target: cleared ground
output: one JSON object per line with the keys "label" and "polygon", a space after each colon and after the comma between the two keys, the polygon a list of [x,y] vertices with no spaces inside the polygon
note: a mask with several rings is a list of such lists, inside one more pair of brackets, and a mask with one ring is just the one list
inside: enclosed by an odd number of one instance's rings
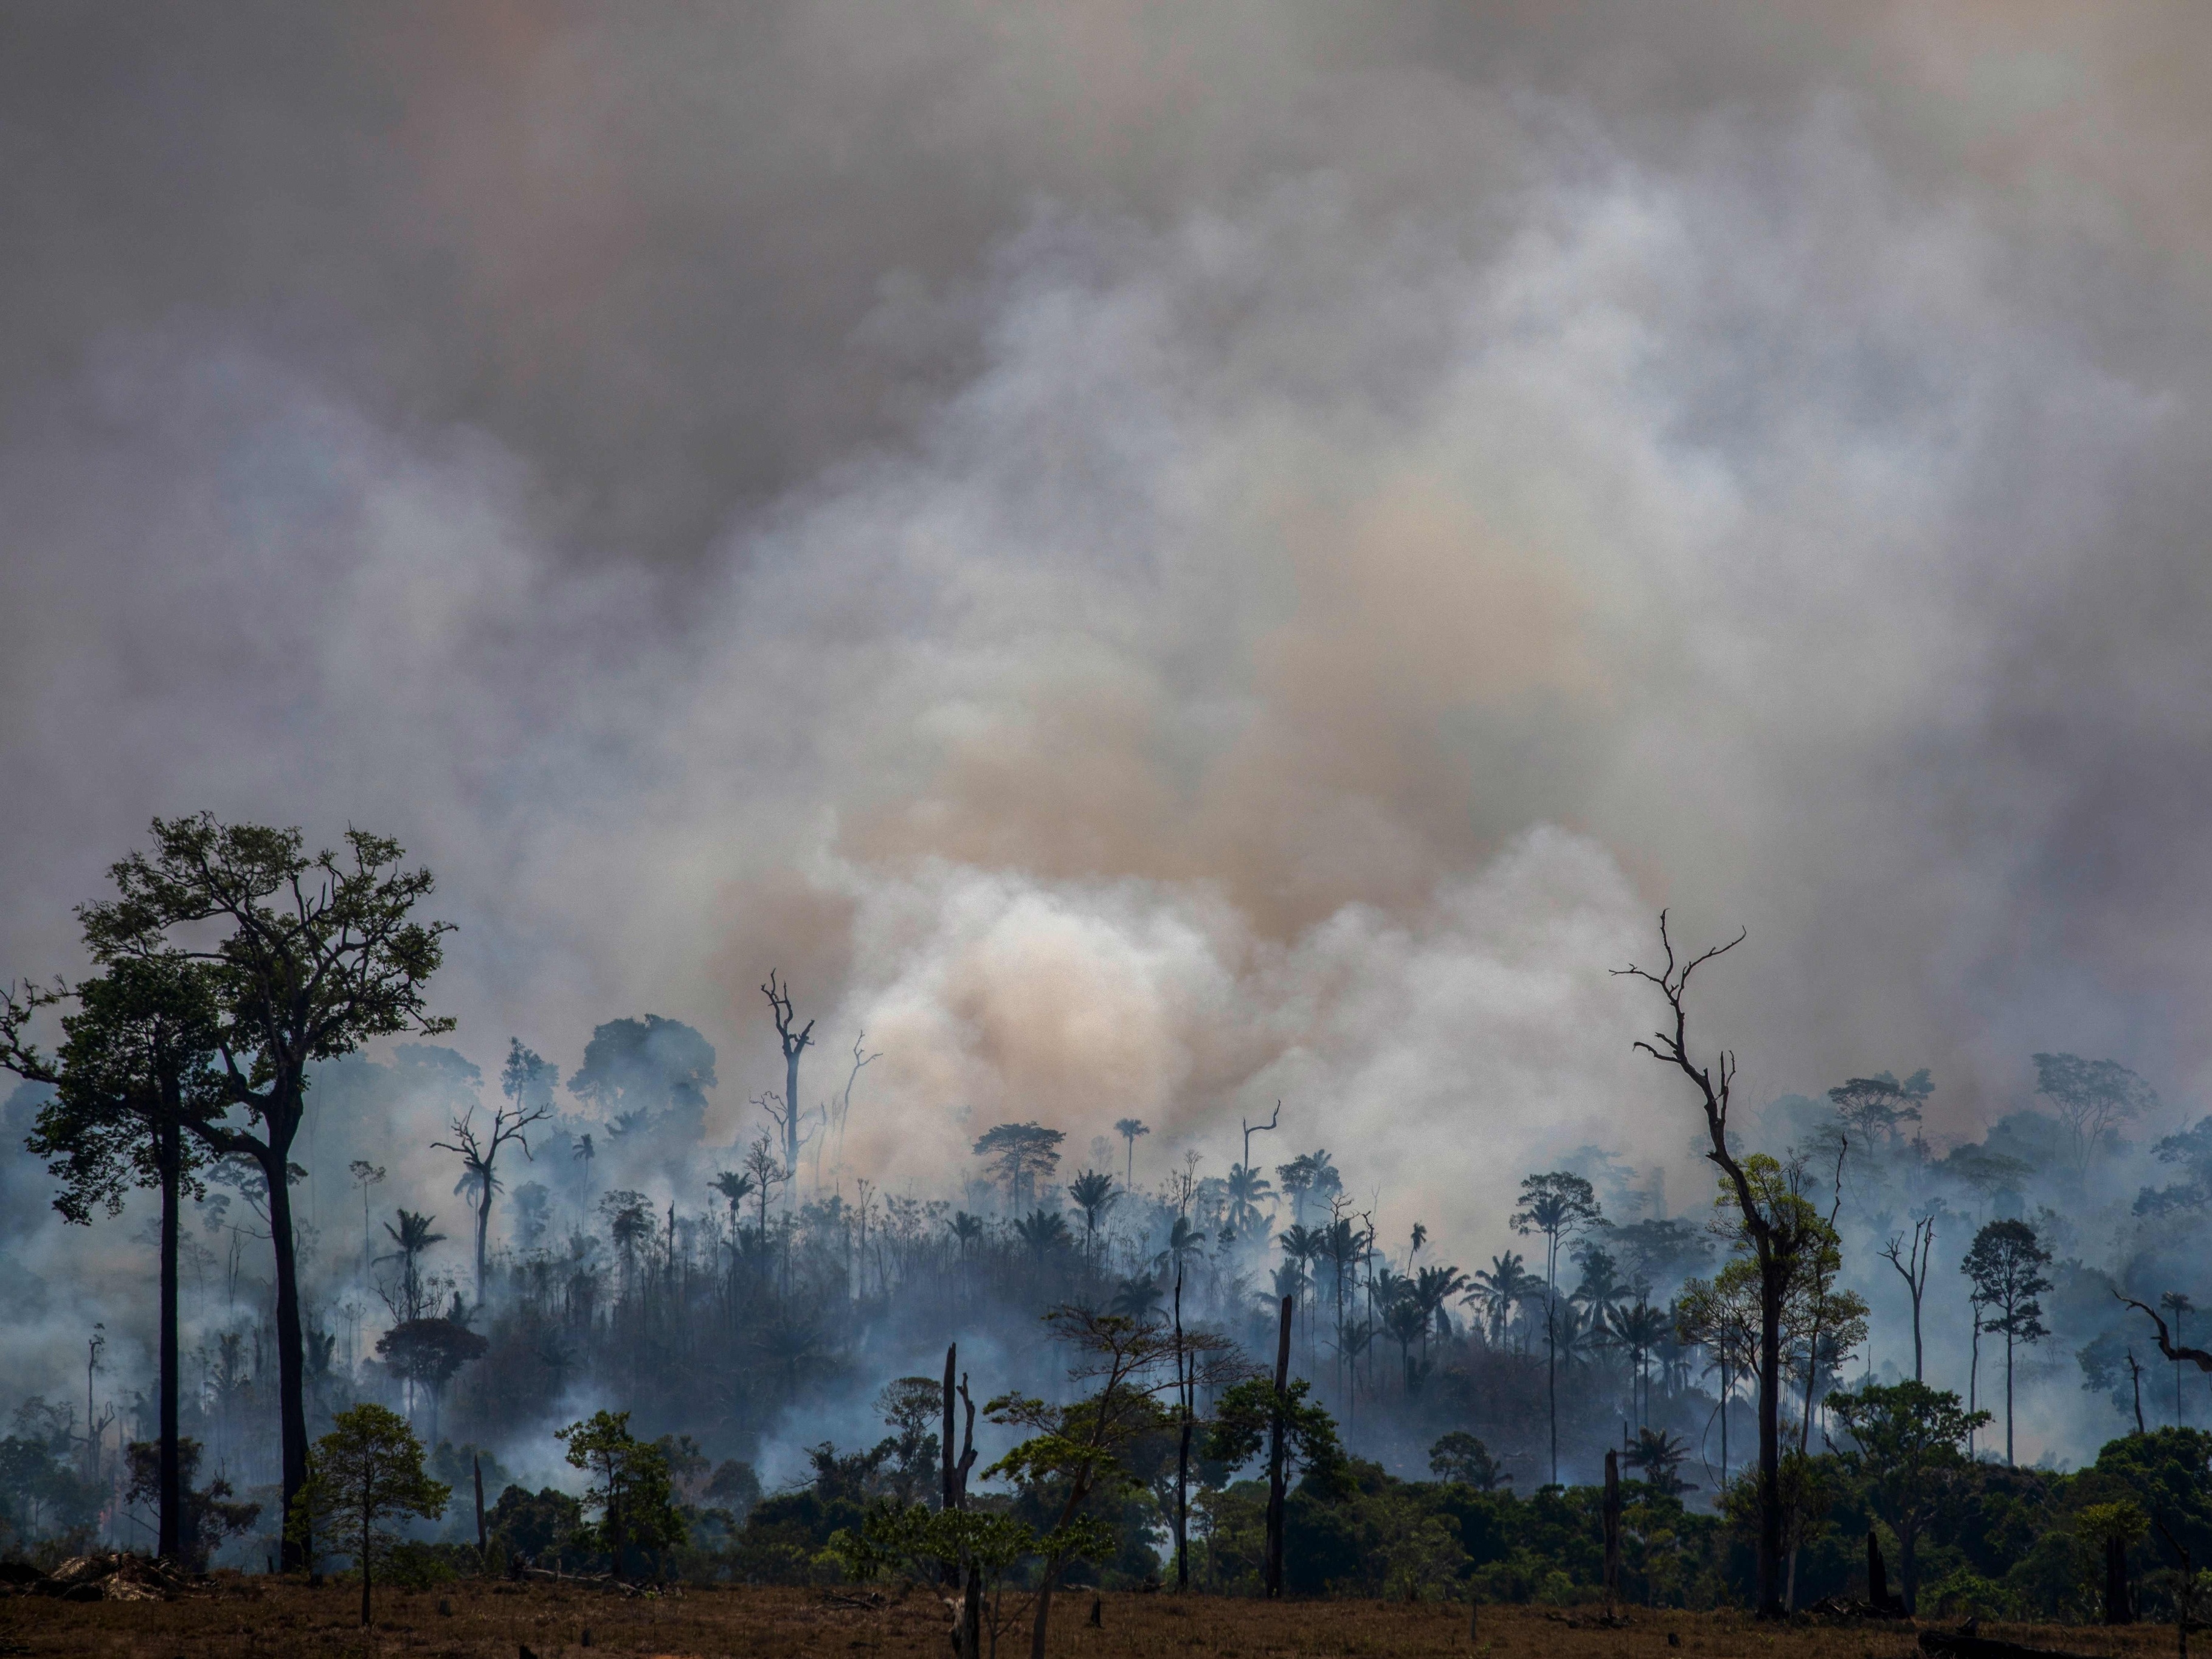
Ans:
{"label": "cleared ground", "polygon": [[[829,1599],[819,1590],[708,1588],[650,1601],[556,1587],[452,1586],[441,1592],[380,1594],[373,1630],[360,1630],[356,1595],[245,1579],[223,1594],[168,1602],[71,1604],[28,1597],[0,1601],[0,1654],[113,1656],[113,1659],[198,1659],[198,1656],[409,1655],[517,1659],[526,1646],[541,1659],[585,1654],[696,1656],[915,1656],[948,1659],[945,1613],[933,1595],[918,1589],[866,1608]],[[1100,1628],[1089,1626],[1092,1597],[1084,1591],[1056,1599],[1050,1653],[1073,1659],[1200,1655],[1285,1659],[1291,1656],[1469,1655],[1651,1659],[1904,1659],[1917,1653],[1911,1630],[1887,1627],[1765,1629],[1738,1616],[1632,1613],[1627,1628],[1601,1630],[1531,1608],[1485,1607],[1472,1644],[1465,1606],[1340,1601],[1274,1603],[1161,1595],[1105,1596]],[[2172,1654],[2175,1633],[2166,1626],[2124,1630],[1983,1626],[1983,1634],[2114,1659]],[[1000,1659],[1025,1659],[1027,1620],[1000,1634]]]}

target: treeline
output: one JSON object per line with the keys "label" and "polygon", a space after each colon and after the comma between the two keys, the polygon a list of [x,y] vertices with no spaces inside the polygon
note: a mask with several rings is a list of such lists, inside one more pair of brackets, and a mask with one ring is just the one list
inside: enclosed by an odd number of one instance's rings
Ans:
{"label": "treeline", "polygon": [[[0,1547],[58,1548],[96,1534],[189,1559],[219,1549],[305,1564],[284,1520],[298,1510],[317,1439],[358,1406],[385,1407],[426,1440],[426,1475],[457,1493],[490,1480],[489,1531],[508,1559],[597,1559],[576,1501],[507,1475],[553,1465],[552,1431],[583,1405],[619,1405],[662,1460],[681,1528],[652,1570],[769,1579],[871,1572],[936,1536],[917,1523],[868,1542],[868,1514],[925,1501],[915,1401],[880,1445],[816,1445],[806,1479],[760,1496],[762,1455],[955,1341],[996,1373],[975,1379],[986,1440],[1038,1437],[1081,1391],[1036,1338],[1039,1317],[1103,1319],[1178,1341],[1174,1421],[1138,1426],[1075,1519],[1053,1517],[1077,1482],[992,1461],[963,1514],[1001,1516],[999,1583],[1033,1582],[1062,1545],[1059,1571],[1238,1591],[1253,1588],[1251,1450],[1236,1442],[1234,1401],[1275,1352],[1277,1310],[1290,1306],[1291,1370],[1322,1431],[1285,1504],[1285,1587],[1566,1599],[1590,1593],[1591,1494],[1608,1448],[1625,1467],[1621,1595],[1682,1604],[1740,1599],[1775,1611],[1846,1591],[1870,1522],[1893,1553],[1905,1595],[2057,1615],[2060,1556],[2112,1528],[2153,1607],[2153,1556],[2195,1522],[2173,1505],[2196,1467],[2117,1518],[2091,1476],[2011,1469],[2023,1396],[2048,1399],[2054,1347],[2138,1434],[2109,1446],[2165,1444],[2188,1406],[2140,1357],[2181,1352],[2193,1247],[2212,1208],[2212,1121],[2154,1142],[2148,1186],[2124,1134],[2157,1107],[2148,1086],[2117,1062],[2037,1054],[2038,1110],[1940,1155],[1918,1131],[1933,1080],[1881,1072],[1741,1120],[1730,1056],[1692,1045],[1687,991],[1707,952],[1644,972],[1663,1016],[1649,1050],[1685,1092],[1719,1196],[1669,1217],[1661,1180],[1589,1146],[1528,1177],[1502,1223],[1520,1246],[1462,1265],[1421,1224],[1389,1238],[1327,1149],[1296,1150],[1281,1117],[1242,1122],[1222,1174],[1195,1155],[1138,1182],[1144,1122],[1124,1117],[1078,1154],[1063,1130],[1023,1120],[972,1131],[973,1175],[951,1195],[889,1193],[844,1165],[843,1136],[874,1056],[860,1033],[830,1060],[780,976],[761,988],[784,1065],[756,1135],[703,1146],[718,1057],[697,1030],[654,1014],[600,1024],[568,1077],[517,1039],[495,1079],[427,1040],[373,1062],[355,1051],[369,1037],[441,1033],[426,994],[445,927],[418,915],[431,880],[374,836],[310,855],[297,834],[197,818],[163,823],[82,915],[95,973],[78,984],[13,988],[0,1004],[0,1061],[27,1080],[8,1107],[67,1222],[92,1224],[147,1191],[160,1285],[153,1389],[98,1402],[94,1332],[84,1403],[25,1401],[0,1448]],[[1932,1508],[1883,1512],[1882,1412],[1911,1424]],[[442,1174],[427,1198],[397,1191],[386,1126],[417,1128]],[[2116,1229],[2113,1266],[2084,1261],[2091,1225]],[[1876,1376],[1869,1336],[1886,1308],[1893,1357]]]}

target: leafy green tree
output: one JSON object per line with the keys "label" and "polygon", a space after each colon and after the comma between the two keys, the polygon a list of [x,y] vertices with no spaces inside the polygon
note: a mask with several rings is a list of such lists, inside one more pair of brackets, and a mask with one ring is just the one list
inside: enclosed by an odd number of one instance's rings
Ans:
{"label": "leafy green tree", "polygon": [[1003,1395],[985,1407],[992,1421],[1027,1433],[984,1474],[1006,1478],[1041,1503],[1056,1518],[1036,1545],[1042,1561],[1036,1588],[1030,1659],[1043,1659],[1051,1601],[1060,1573],[1069,1561],[1100,1549],[1097,1531],[1079,1524],[1094,1494],[1141,1491],[1142,1482],[1124,1461],[1139,1438],[1164,1430],[1171,1419],[1162,1398],[1185,1384],[1183,1363],[1202,1383],[1219,1380],[1219,1359],[1227,1340],[1206,1333],[1171,1334],[1158,1322],[1063,1305],[1045,1316],[1055,1336],[1075,1351],[1069,1376],[1089,1392],[1071,1405],[1055,1405],[1031,1397]]}
{"label": "leafy green tree", "polygon": [[[205,1571],[210,1554],[226,1538],[246,1534],[256,1524],[264,1507],[258,1503],[237,1501],[230,1481],[217,1474],[203,1489],[193,1486],[203,1450],[198,1441],[185,1437],[178,1442],[177,1463],[181,1500],[178,1543],[174,1551],[161,1552],[166,1558],[182,1562],[194,1571]],[[134,1441],[126,1448],[130,1479],[125,1502],[159,1501],[163,1474],[160,1444]]]}
{"label": "leafy green tree", "polygon": [[584,1528],[582,1504],[574,1496],[548,1487],[533,1495],[519,1486],[507,1486],[487,1516],[488,1531],[509,1556],[535,1565],[558,1559],[562,1552],[576,1542]]}
{"label": "leafy green tree", "polygon": [[943,1388],[939,1380],[915,1375],[896,1379],[884,1387],[876,1402],[878,1415],[894,1432],[879,1446],[892,1470],[889,1484],[902,1505],[915,1503],[918,1491],[927,1488],[940,1454],[940,1438],[936,1428],[943,1407]]}
{"label": "leafy green tree", "polygon": [[2052,1286],[2041,1270],[2052,1258],[2032,1226],[2022,1221],[2007,1218],[1990,1222],[1978,1231],[1961,1267],[1973,1286],[1974,1300],[1992,1311],[1982,1316],[1982,1328],[2004,1335],[2006,1359],[2006,1455],[2008,1465],[2014,1462],[2014,1349],[2017,1343],[2033,1343],[2050,1334],[2043,1322],[2039,1295]]}
{"label": "leafy green tree", "polygon": [[[988,1652],[994,1655],[1004,1621],[1004,1588],[1012,1569],[1041,1547],[1035,1529],[1016,1516],[968,1509],[933,1510],[925,1504],[878,1505],[867,1510],[859,1528],[841,1528],[832,1534],[827,1547],[856,1582],[866,1582],[889,1570],[913,1580],[927,1583],[951,1570],[958,1583],[972,1587],[972,1592],[953,1605],[952,1641],[957,1659],[982,1659],[982,1638],[988,1634]],[[1112,1549],[1111,1534],[1087,1517],[1076,1522],[1086,1555],[1105,1554]]]}
{"label": "leafy green tree", "polygon": [[1467,1431],[1452,1431],[1441,1437],[1430,1448],[1429,1468],[1440,1480],[1463,1485],[1481,1492],[1493,1492],[1513,1479],[1480,1439]]}
{"label": "leafy green tree", "polygon": [[[152,851],[132,853],[111,869],[116,897],[80,909],[86,940],[101,965],[182,957],[212,970],[225,1103],[246,1121],[190,1126],[211,1153],[252,1160],[264,1178],[274,1265],[283,1489],[287,1514],[307,1480],[306,1348],[289,1188],[293,1147],[306,1117],[308,1066],[349,1053],[375,1036],[447,1031],[453,1023],[426,1012],[425,985],[441,963],[446,922],[417,921],[413,913],[434,887],[428,871],[402,869],[403,849],[392,839],[349,830],[343,850],[307,854],[298,830],[221,823],[206,814],[152,823]],[[288,1539],[287,1564],[298,1559]]]}
{"label": "leafy green tree", "polygon": [[1557,1378],[1559,1367],[1557,1265],[1562,1240],[1572,1234],[1602,1223],[1602,1212],[1591,1184],[1586,1178],[1568,1170],[1528,1175],[1522,1182],[1519,1207],[1510,1218],[1510,1224],[1522,1235],[1539,1234],[1546,1240],[1547,1402],[1550,1445],[1550,1480],[1558,1483]]}
{"label": "leafy green tree", "polygon": [[332,1430],[317,1443],[307,1480],[294,1501],[288,1534],[304,1552],[310,1536],[328,1536],[335,1529],[340,1547],[350,1550],[362,1580],[361,1624],[365,1629],[371,1622],[371,1588],[376,1565],[387,1561],[398,1540],[389,1523],[410,1516],[434,1521],[443,1515],[452,1488],[430,1478],[422,1467],[423,1447],[404,1419],[380,1406],[364,1402],[336,1415]]}
{"label": "leafy green tree", "polygon": [[603,1411],[556,1431],[571,1466],[586,1471],[590,1481],[583,1503],[599,1510],[601,1520],[593,1530],[597,1541],[611,1556],[616,1577],[623,1577],[627,1553],[631,1549],[657,1551],[684,1541],[685,1527],[672,1500],[672,1485],[666,1457],[658,1446],[635,1439],[629,1429],[629,1413]]}
{"label": "leafy green tree", "polygon": [[[190,1498],[179,1433],[179,1274],[181,1199],[205,1194],[197,1174],[207,1159],[190,1126],[223,1114],[222,1080],[213,1064],[217,1047],[217,1007],[209,970],[171,953],[118,961],[65,997],[58,991],[0,989],[0,1066],[55,1090],[26,1146],[62,1183],[52,1202],[67,1222],[86,1224],[95,1206],[115,1216],[132,1186],[159,1190],[157,1407],[159,1427],[149,1495],[157,1510],[157,1549],[166,1558],[185,1557]],[[70,998],[77,1007],[63,1019],[64,1042],[51,1060],[24,1041],[24,1026],[39,1009]]]}
{"label": "leafy green tree", "polygon": [[1966,1410],[1956,1394],[1911,1381],[1892,1385],[1868,1384],[1856,1391],[1836,1391],[1826,1401],[1850,1443],[1841,1455],[1847,1467],[1864,1480],[1869,1503],[1898,1535],[1902,1593],[1907,1613],[1917,1611],[1919,1542],[1967,1463],[1965,1448],[1972,1431],[1990,1420],[1989,1412]]}

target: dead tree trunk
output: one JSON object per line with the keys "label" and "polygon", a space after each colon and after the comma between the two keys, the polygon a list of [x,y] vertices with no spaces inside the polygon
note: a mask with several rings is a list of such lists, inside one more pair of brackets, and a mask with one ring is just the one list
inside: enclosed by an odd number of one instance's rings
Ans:
{"label": "dead tree trunk", "polygon": [[1279,1599],[1283,1589],[1285,1448],[1289,1366],[1293,1299],[1285,1296],[1280,1305],[1278,1354],[1275,1370],[1269,1457],[1269,1492],[1267,1515],[1265,1593],[1269,1599]]}

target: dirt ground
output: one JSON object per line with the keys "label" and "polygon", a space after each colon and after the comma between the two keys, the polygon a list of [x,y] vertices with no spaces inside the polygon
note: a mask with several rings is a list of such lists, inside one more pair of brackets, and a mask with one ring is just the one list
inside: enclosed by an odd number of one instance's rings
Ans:
{"label": "dirt ground", "polygon": [[[879,1607],[852,1606],[811,1589],[700,1589],[649,1601],[561,1587],[457,1584],[440,1592],[380,1594],[373,1630],[358,1627],[356,1597],[340,1586],[319,1589],[246,1578],[222,1593],[168,1602],[74,1604],[29,1597],[0,1601],[0,1654],[111,1656],[112,1659],[201,1659],[201,1656],[426,1656],[426,1659],[556,1659],[582,1655],[779,1656],[913,1656],[948,1659],[945,1613],[933,1595],[918,1589]],[[1056,1599],[1049,1652],[1070,1659],[1159,1659],[1191,1655],[1291,1659],[1292,1656],[1490,1656],[1541,1659],[1904,1659],[1917,1654],[1910,1629],[1886,1626],[1767,1629],[1736,1615],[1632,1613],[1626,1628],[1609,1630],[1536,1608],[1485,1607],[1470,1643],[1466,1606],[1345,1601],[1275,1603],[1161,1595],[1105,1596],[1100,1628],[1089,1626],[1091,1595],[1079,1592]],[[2161,1659],[2174,1650],[2170,1626],[2125,1630],[1984,1626],[1982,1632],[2105,1659]],[[1000,1659],[1026,1659],[1027,1620],[1001,1633]]]}

